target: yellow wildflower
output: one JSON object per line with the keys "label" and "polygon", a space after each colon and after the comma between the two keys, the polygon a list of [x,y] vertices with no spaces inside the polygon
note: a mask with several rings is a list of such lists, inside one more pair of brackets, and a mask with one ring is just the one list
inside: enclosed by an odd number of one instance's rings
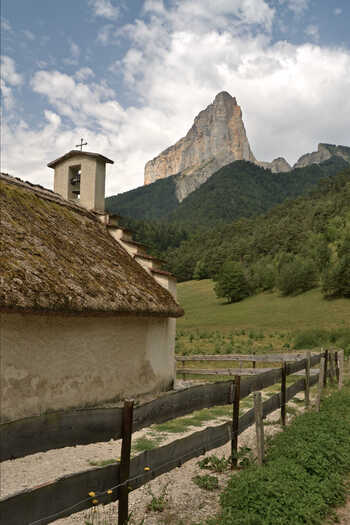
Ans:
{"label": "yellow wildflower", "polygon": [[97,499],[93,499],[92,502],[95,506],[96,505],[98,504],[98,500]]}
{"label": "yellow wildflower", "polygon": [[90,491],[92,492],[88,492],[90,493],[88,494],[90,497],[94,497],[95,496],[95,492],[94,491]]}
{"label": "yellow wildflower", "polygon": [[146,466],[145,468],[144,466],[144,471],[150,471],[150,467]]}
{"label": "yellow wildflower", "polygon": [[112,492],[112,489],[108,489],[107,492],[107,494],[112,494],[113,490]]}

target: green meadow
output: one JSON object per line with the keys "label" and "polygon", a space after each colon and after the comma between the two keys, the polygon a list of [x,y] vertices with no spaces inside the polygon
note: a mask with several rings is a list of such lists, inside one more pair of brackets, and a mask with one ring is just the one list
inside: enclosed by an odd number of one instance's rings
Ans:
{"label": "green meadow", "polygon": [[333,345],[344,348],[346,353],[350,354],[350,299],[325,300],[318,288],[293,297],[283,297],[276,293],[263,293],[229,305],[222,299],[218,299],[213,290],[213,281],[207,280],[180,282],[177,288],[178,300],[185,310],[185,316],[177,320],[177,331],[176,352],[181,355],[196,354],[213,354],[285,351]]}

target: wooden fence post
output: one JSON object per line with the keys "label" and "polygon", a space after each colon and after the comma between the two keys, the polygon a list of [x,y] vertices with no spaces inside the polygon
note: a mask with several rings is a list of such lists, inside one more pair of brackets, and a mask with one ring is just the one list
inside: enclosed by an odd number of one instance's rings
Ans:
{"label": "wooden fence post", "polygon": [[335,367],[336,381],[339,386],[339,355],[338,351],[335,351],[334,355]]}
{"label": "wooden fence post", "polygon": [[338,389],[341,390],[343,386],[344,365],[344,350],[340,350],[338,353],[339,365],[339,374],[338,385]]}
{"label": "wooden fence post", "polygon": [[311,353],[309,350],[306,355],[306,359],[305,372],[306,376],[305,377],[305,408],[308,409],[310,405],[310,371]]}
{"label": "wooden fence post", "polygon": [[325,359],[326,358],[322,357],[320,363],[320,369],[318,387],[318,391],[316,401],[316,411],[320,412],[320,405],[323,387],[324,387],[325,364]]}
{"label": "wooden fence post", "polygon": [[257,454],[258,464],[262,466],[264,459],[264,436],[263,413],[262,396],[261,392],[254,392],[254,410],[255,416],[256,434],[257,450]]}
{"label": "wooden fence post", "polygon": [[[253,360],[252,364],[254,369],[256,368],[256,360]],[[255,354],[253,354],[253,357],[255,357]]]}
{"label": "wooden fence post", "polygon": [[335,382],[335,376],[334,357],[334,352],[329,352],[329,371],[330,381],[333,386]]}
{"label": "wooden fence post", "polygon": [[325,353],[325,359],[324,376],[324,381],[323,386],[326,387],[327,385],[328,368],[328,364],[329,352],[326,348]]}
{"label": "wooden fence post", "polygon": [[121,459],[120,468],[120,483],[124,483],[119,489],[118,521],[118,525],[126,525],[129,519],[128,512],[128,503],[129,489],[127,481],[129,477],[130,469],[131,440],[132,436],[133,413],[134,401],[132,400],[125,400],[123,410],[122,439]]}
{"label": "wooden fence post", "polygon": [[283,360],[282,366],[281,373],[282,371],[281,377],[282,375],[281,382],[281,422],[282,426],[286,426],[286,391],[287,369],[287,363]]}
{"label": "wooden fence post", "polygon": [[238,450],[238,432],[239,420],[240,398],[240,383],[241,377],[236,375],[235,378],[234,390],[233,409],[232,431],[231,450],[231,467],[232,469],[236,467],[238,462],[237,454]]}

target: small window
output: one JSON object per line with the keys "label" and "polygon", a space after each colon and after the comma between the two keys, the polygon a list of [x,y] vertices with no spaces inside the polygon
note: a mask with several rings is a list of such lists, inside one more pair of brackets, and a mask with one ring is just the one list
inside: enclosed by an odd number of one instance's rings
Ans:
{"label": "small window", "polygon": [[81,165],[77,165],[75,166],[71,166],[69,169],[70,195],[71,193],[70,198],[75,199],[80,199],[80,185],[81,169]]}

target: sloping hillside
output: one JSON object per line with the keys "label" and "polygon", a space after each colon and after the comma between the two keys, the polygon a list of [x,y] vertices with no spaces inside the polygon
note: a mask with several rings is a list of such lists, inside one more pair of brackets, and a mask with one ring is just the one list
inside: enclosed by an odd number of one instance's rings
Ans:
{"label": "sloping hillside", "polygon": [[141,220],[160,220],[179,223],[191,223],[197,225],[212,225],[218,222],[230,222],[240,217],[249,217],[264,213],[287,198],[293,198],[304,193],[322,178],[333,175],[349,165],[343,158],[335,156],[320,164],[314,164],[285,173],[274,173],[249,162],[245,161],[236,161],[222,168],[213,175],[179,204],[176,195],[176,175],[136,189],[106,199],[106,208],[111,213],[116,213],[129,218]]}

